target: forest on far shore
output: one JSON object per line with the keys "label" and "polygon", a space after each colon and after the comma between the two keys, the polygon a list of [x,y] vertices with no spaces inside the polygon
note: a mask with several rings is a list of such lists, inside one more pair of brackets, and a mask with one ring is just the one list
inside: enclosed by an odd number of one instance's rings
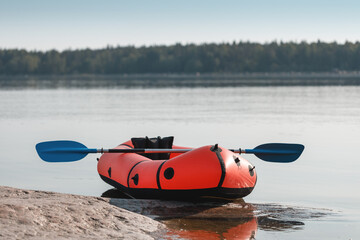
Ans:
{"label": "forest on far shore", "polygon": [[319,72],[342,71],[360,71],[360,42],[347,42],[343,44],[334,42],[328,43],[319,41],[311,43],[303,42],[299,43],[291,42],[273,42],[264,44],[248,42],[239,42],[215,44],[190,44],[182,45],[138,47],[130,46],[107,47],[102,49],[85,49],[58,51],[54,50],[44,51],[29,51],[21,49],[0,49],[0,74],[10,75],[23,74],[35,75],[50,74],[135,74],[158,73],[233,73],[278,72]]}

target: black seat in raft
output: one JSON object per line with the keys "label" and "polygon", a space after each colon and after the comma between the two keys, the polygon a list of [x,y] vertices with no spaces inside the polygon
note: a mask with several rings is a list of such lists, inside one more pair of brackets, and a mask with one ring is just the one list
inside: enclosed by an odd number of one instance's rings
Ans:
{"label": "black seat in raft", "polygon": [[[172,149],[172,148],[174,137],[172,136],[161,138],[160,136],[153,138],[148,138],[147,136],[144,138],[131,138],[132,143],[135,149],[136,148],[157,149]],[[151,159],[156,160],[168,160],[170,156],[170,153],[144,153],[140,155],[142,155]]]}

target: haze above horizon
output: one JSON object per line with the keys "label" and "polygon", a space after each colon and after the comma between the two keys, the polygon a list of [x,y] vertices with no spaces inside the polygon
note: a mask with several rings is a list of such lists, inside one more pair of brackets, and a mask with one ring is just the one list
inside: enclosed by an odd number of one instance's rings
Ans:
{"label": "haze above horizon", "polygon": [[0,49],[7,49],[18,48],[30,50],[45,50],[54,49],[58,50],[92,48],[92,49],[103,48],[109,45],[114,46],[139,46],[183,44],[193,43],[197,44],[247,41],[263,43],[275,41],[313,42],[318,40],[330,42],[360,41],[359,27],[360,23],[360,2],[354,0],[334,1],[330,2],[322,0],[288,1],[283,0],[263,1],[239,1],[233,0],[223,1],[207,0],[183,1],[179,2],[162,0],[154,1],[139,0],[133,1],[109,0],[105,2],[90,0],[64,0],[59,2],[42,0],[27,1],[23,0],[0,0]]}

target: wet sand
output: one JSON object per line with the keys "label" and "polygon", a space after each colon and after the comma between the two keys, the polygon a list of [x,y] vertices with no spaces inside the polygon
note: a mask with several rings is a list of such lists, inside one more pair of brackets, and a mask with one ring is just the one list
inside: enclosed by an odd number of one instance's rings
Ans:
{"label": "wet sand", "polygon": [[253,204],[247,203],[240,199],[233,201],[227,201],[215,199],[198,202],[188,202],[153,200],[118,198],[123,196],[117,190],[113,190],[101,197],[91,197],[42,191],[24,190],[7,187],[0,187],[0,239],[70,239],[108,239],[113,238],[124,239],[251,239],[255,237],[258,230],[271,231],[294,231],[303,229],[305,220],[320,218],[330,213],[325,210],[309,209],[271,204]]}

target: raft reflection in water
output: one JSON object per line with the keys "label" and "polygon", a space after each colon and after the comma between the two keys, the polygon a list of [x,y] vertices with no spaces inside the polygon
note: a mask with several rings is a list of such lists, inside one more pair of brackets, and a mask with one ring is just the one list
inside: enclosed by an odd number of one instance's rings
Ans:
{"label": "raft reflection in water", "polygon": [[[164,239],[254,239],[258,229],[263,230],[277,231],[292,230],[301,230],[304,223],[296,220],[301,219],[305,219],[314,214],[308,210],[300,208],[270,204],[254,204],[246,203],[243,199],[239,199],[228,201],[216,199],[203,199],[203,201],[190,202],[180,201],[172,201],[145,199],[134,199],[128,198],[115,188],[104,193],[102,196],[111,198],[110,203],[119,207],[147,216],[164,223],[168,228],[168,232]],[[319,217],[322,215],[317,213]]]}
{"label": "raft reflection in water", "polygon": [[249,219],[245,218],[241,220],[237,219],[236,221],[230,220],[217,220],[195,219],[181,219],[175,220],[176,224],[173,220],[163,222],[171,229],[167,234],[169,239],[174,239],[178,238],[185,239],[237,239],[242,240],[255,239],[256,232],[258,227],[256,218],[254,217]]}

